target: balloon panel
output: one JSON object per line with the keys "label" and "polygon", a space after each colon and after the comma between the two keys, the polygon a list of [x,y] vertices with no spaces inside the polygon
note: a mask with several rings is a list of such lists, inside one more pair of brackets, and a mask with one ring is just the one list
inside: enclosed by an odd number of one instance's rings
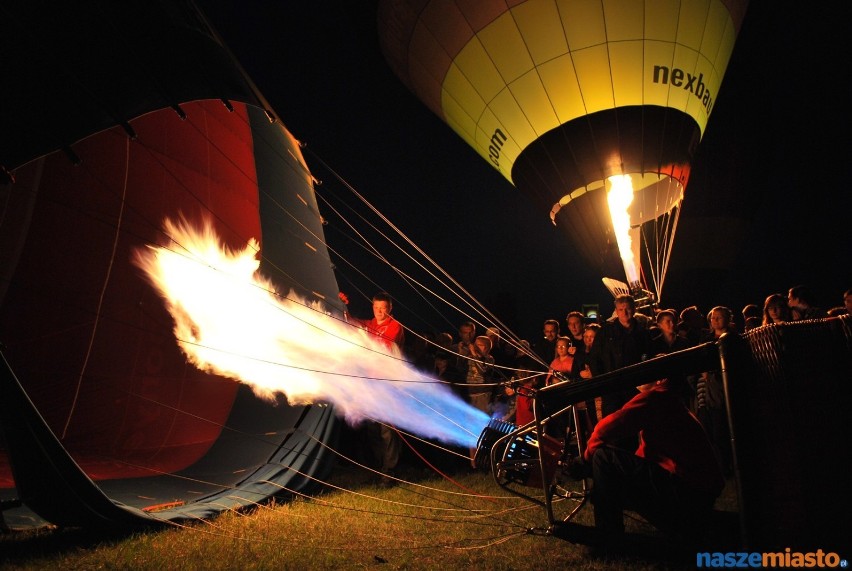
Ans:
{"label": "balloon panel", "polygon": [[[469,75],[472,84],[479,87],[481,76],[470,74],[476,67],[489,68],[499,79],[499,85],[489,83],[476,90],[488,101],[495,95],[494,89],[501,91],[528,71],[535,67],[528,47],[517,22],[507,12],[491,22],[478,33],[475,42],[470,43],[460,51],[456,59],[464,61],[463,72]],[[481,65],[486,61],[492,65]],[[469,50],[468,46],[477,46]]]}
{"label": "balloon panel", "polygon": [[684,189],[675,179],[665,176],[660,177],[655,174],[650,174],[643,177],[633,174],[634,199],[629,209],[631,221],[635,224],[642,224],[650,222],[670,212],[676,207],[678,207],[683,199]]}
{"label": "balloon panel", "polygon": [[[59,152],[17,169],[17,182],[3,190],[22,207],[9,216],[29,219],[28,227],[2,225],[3,242],[15,243],[20,254],[6,271],[10,280],[0,315],[0,334],[6,346],[4,353],[48,424],[93,478],[105,478],[150,475],[150,469],[175,472],[199,459],[217,438],[231,410],[237,387],[236,382],[203,373],[188,364],[175,343],[171,319],[158,296],[132,263],[134,250],[150,244],[169,244],[160,229],[163,218],[181,215],[194,222],[209,216],[226,244],[235,248],[261,236],[253,142],[246,107],[239,105],[232,114],[218,101],[186,104],[187,120],[181,121],[172,109],[151,113],[132,122],[139,139],[132,143],[121,129],[106,130],[75,145],[75,151],[84,161],[76,167]],[[1,481],[9,486],[8,472]]]}
{"label": "balloon panel", "polygon": [[600,44],[606,33],[606,21],[603,3],[584,0],[578,1],[571,0],[567,1],[563,0],[558,5],[561,23],[564,27],[564,34],[566,38],[566,43],[570,45],[572,50],[581,50]]}
{"label": "balloon panel", "polygon": [[[112,499],[137,508],[173,502],[186,504],[159,514],[164,518],[207,517],[231,507],[244,507],[287,489],[307,489],[313,476],[330,466],[324,446],[336,426],[332,406],[289,406],[283,397],[274,403],[259,400],[246,385],[197,371],[180,353],[163,302],[130,262],[132,253],[148,244],[169,245],[160,228],[164,218],[183,216],[193,225],[208,217],[226,246],[241,247],[252,237],[263,245],[260,270],[284,293],[293,288],[302,298],[336,300],[337,288],[325,246],[311,178],[295,140],[280,124],[272,123],[268,105],[196,6],[130,0],[69,5],[32,0],[3,3],[8,23],[0,37],[0,68],[8,84],[0,111],[0,196],[5,214],[0,220],[0,341],[13,370],[4,372],[4,390],[11,386],[24,403],[29,395],[40,409],[22,406],[1,416],[9,438],[0,437],[0,489],[3,500],[16,496],[47,520],[81,525],[117,523],[91,511],[89,491],[68,482],[89,482],[73,462],[59,462],[68,449],[87,475],[100,480],[93,493],[113,508]],[[39,414],[61,441],[56,447],[29,446],[27,434],[54,439],[40,423]],[[14,468],[23,482],[14,482],[5,444],[16,451]],[[19,516],[18,525],[33,526],[32,511]],[[25,384],[27,395],[17,389],[16,376]]]}
{"label": "balloon panel", "polygon": [[333,267],[323,238],[323,224],[312,185],[312,178],[299,149],[299,144],[287,130],[277,125],[271,125],[265,113],[259,109],[249,106],[249,116],[254,136],[254,153],[259,190],[260,219],[263,235],[263,256],[260,267],[261,274],[273,281],[282,295],[294,289],[301,298],[321,299],[329,309],[335,306],[342,315],[342,306],[337,298],[338,288],[333,275]]}
{"label": "balloon panel", "polygon": [[559,118],[567,118],[582,115],[584,111],[583,100],[573,61],[566,57],[557,57],[538,66],[537,71],[544,85],[545,91],[551,95],[553,108]]}
{"label": "balloon panel", "polygon": [[643,104],[642,60],[644,56],[641,46],[637,46],[638,42],[627,41],[610,45],[609,56],[614,73],[612,78],[614,98],[613,103],[618,107]]}
{"label": "balloon panel", "polygon": [[[429,1],[420,12],[411,6],[381,6],[380,17],[384,46],[390,62],[414,91],[488,161],[519,188],[526,190],[513,173],[513,162],[540,137],[566,123],[602,111],[631,106],[660,106],[689,116],[678,123],[695,122],[700,139],[720,85],[743,14],[742,3],[705,0],[636,3],[616,1],[544,0],[505,5],[497,15],[493,3],[472,3],[459,6]],[[594,146],[605,171],[610,153],[622,154],[624,147],[640,145],[644,140],[619,137]],[[652,161],[646,161],[643,172],[661,172]],[[492,140],[496,133],[505,141],[496,150]],[[563,194],[575,190],[578,186],[558,190]],[[581,185],[600,179],[581,180]]]}
{"label": "balloon panel", "polygon": [[[32,224],[0,225],[1,242],[15,244],[17,263],[3,268],[11,284],[0,314],[0,327],[14,371],[50,418],[50,427],[83,470],[110,499],[131,507],[156,509],[158,518],[176,520],[209,517],[225,509],[245,507],[282,491],[307,489],[332,466],[324,443],[333,437],[336,424],[332,406],[290,406],[282,395],[274,402],[259,400],[248,386],[198,371],[178,352],[171,319],[153,288],[129,262],[131,252],[148,244],[170,244],[159,228],[163,217],[182,214],[192,223],[207,215],[226,246],[236,249],[255,237],[263,244],[260,271],[283,292],[294,290],[302,299],[335,299],[338,290],[325,246],[310,174],[293,136],[259,109],[234,103],[234,114],[217,101],[186,104],[186,122],[169,109],[133,121],[140,138],[130,144],[123,131],[101,133],[75,148],[87,160],[75,168],[60,154],[18,169],[18,183],[1,189],[20,214],[31,215]],[[71,496],[60,491],[52,500],[36,490],[55,482],[30,459],[17,458],[17,471],[27,474],[23,483],[14,482],[8,458],[0,449],[0,489],[20,484],[17,493],[26,495],[25,504],[48,521],[90,525],[93,521],[84,509],[69,515],[60,504]],[[24,508],[5,513],[7,521],[20,526],[44,525]],[[62,202],[60,215],[47,216]],[[59,273],[50,262],[66,264]],[[66,334],[70,328],[90,334]],[[16,490],[0,490],[4,498]],[[43,174],[55,168],[60,174]]]}
{"label": "balloon panel", "polygon": [[[383,50],[392,68],[417,96],[510,182],[532,199],[567,235],[586,261],[605,276],[620,276],[622,268],[603,187],[610,176],[628,174],[636,181],[653,174],[661,184],[639,183],[628,224],[653,224],[659,228],[637,232],[631,250],[648,253],[642,258],[655,282],[662,285],[677,224],[677,211],[689,178],[692,160],[713,108],[748,3],[744,0],[662,0],[643,2],[616,0],[532,0],[507,3],[495,2],[446,3],[437,0],[385,1],[379,4],[379,27]],[[586,196],[597,191],[604,196]]]}
{"label": "balloon panel", "polygon": [[[685,186],[688,179],[690,159],[699,140],[698,127],[687,115],[670,109],[652,106],[632,106],[603,111],[564,124],[541,137],[526,148],[515,163],[512,176],[518,186],[523,189],[543,208],[550,210],[551,206],[573,191],[588,186],[600,185],[610,176],[623,173],[661,173],[669,175]],[[622,137],[637,137],[639,145],[620,145]],[[599,154],[601,148],[613,148],[612,152],[606,155]]]}
{"label": "balloon panel", "polygon": [[545,64],[567,51],[567,41],[561,28],[563,24],[561,20],[557,4],[549,2],[543,3],[527,2],[519,5],[513,11],[514,19],[517,24],[518,38],[523,53],[527,53],[536,66]]}

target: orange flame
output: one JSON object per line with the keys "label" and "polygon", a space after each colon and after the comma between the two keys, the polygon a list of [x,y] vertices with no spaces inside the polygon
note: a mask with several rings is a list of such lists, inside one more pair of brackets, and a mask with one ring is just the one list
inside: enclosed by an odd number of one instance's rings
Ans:
{"label": "orange flame", "polygon": [[629,208],[633,201],[634,191],[631,176],[627,175],[616,175],[609,177],[608,181],[611,186],[607,196],[613,226],[620,254],[625,270],[628,283],[632,284],[639,281],[639,274],[633,250],[633,241],[630,234],[631,224]]}
{"label": "orange flame", "polygon": [[164,230],[172,240],[172,248],[151,246],[137,252],[135,261],[158,291],[175,321],[174,334],[181,349],[197,368],[245,382],[261,398],[273,398],[276,393],[284,394],[292,405],[331,401],[351,423],[367,418],[387,422],[442,441],[472,446],[488,417],[459,399],[444,385],[407,364],[396,349],[390,351],[382,341],[333,316],[320,302],[309,303],[292,293],[280,296],[271,282],[259,275],[258,242],[252,238],[243,250],[231,251],[223,248],[209,220],[198,230],[182,219],[179,223],[164,220]]}

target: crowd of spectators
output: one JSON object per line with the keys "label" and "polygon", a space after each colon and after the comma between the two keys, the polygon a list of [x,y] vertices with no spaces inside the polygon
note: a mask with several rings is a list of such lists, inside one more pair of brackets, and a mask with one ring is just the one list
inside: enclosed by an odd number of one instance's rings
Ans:
{"label": "crowd of spectators", "polygon": [[[519,340],[505,336],[494,326],[484,327],[472,321],[465,320],[453,331],[402,334],[402,327],[397,327],[395,337],[386,341],[400,346],[406,359],[419,369],[450,385],[460,397],[487,414],[522,426],[534,420],[532,394],[535,389],[562,382],[580,382],[654,357],[718,339],[722,334],[745,332],[752,328],[785,322],[833,316],[852,312],[852,289],[843,293],[843,304],[826,311],[818,308],[807,286],[794,286],[784,294],[774,293],[767,296],[762,305],[748,304],[736,315],[729,307],[715,306],[705,314],[695,305],[680,310],[649,305],[638,307],[630,295],[616,297],[610,318],[590,317],[576,310],[568,310],[563,321],[549,316],[542,320],[540,336],[531,340]],[[685,405],[699,420],[709,436],[721,465],[726,472],[730,471],[730,452],[720,371],[707,371],[689,378],[684,394]],[[620,409],[638,393],[634,388],[616,393],[610,393],[577,405],[588,425],[588,433],[602,419]],[[390,297],[382,292],[373,302],[387,308],[371,321],[347,318],[368,329],[384,332],[387,323],[398,324],[390,315]],[[397,457],[396,446],[386,446],[393,434],[374,438],[395,453],[381,462],[381,472],[391,473]],[[560,438],[571,427],[564,421],[551,423],[547,433]],[[474,468],[475,450],[470,450],[471,464]]]}
{"label": "crowd of spectators", "polygon": [[[712,507],[734,469],[721,371],[710,370],[686,377],[677,375],[618,392],[607,391],[602,397],[575,404],[573,415],[558,415],[543,421],[546,435],[564,439],[565,451],[570,437],[581,444],[576,462],[581,477],[591,481],[591,497],[595,515],[596,545],[608,554],[623,548],[624,535],[623,511],[632,509],[683,545],[700,545]],[[446,332],[433,336],[434,359],[428,358],[428,344],[411,360],[453,386],[460,396],[489,415],[523,426],[536,420],[533,408],[535,389],[559,383],[579,382],[662,355],[720,339],[723,335],[743,333],[757,327],[767,327],[786,322],[852,314],[852,289],[843,293],[843,304],[826,311],[817,306],[807,286],[794,286],[786,294],[772,293],[760,304],[748,304],[737,314],[726,306],[711,307],[705,316],[697,305],[681,309],[638,306],[630,294],[615,297],[612,316],[607,319],[590,318],[577,311],[566,312],[564,335],[559,320],[549,317],[542,321],[541,336],[531,341],[505,339],[498,328],[489,327],[479,336],[475,322],[464,321],[456,334]],[[476,470],[475,455],[471,450],[471,467]]]}
{"label": "crowd of spectators", "polygon": [[[417,367],[450,384],[459,396],[486,413],[521,426],[533,420],[531,390],[560,382],[578,382],[660,355],[715,340],[725,333],[742,333],[759,326],[852,313],[852,289],[843,293],[843,304],[826,311],[816,306],[808,286],[794,286],[785,293],[768,294],[762,305],[748,304],[736,315],[729,307],[715,306],[704,313],[695,305],[678,310],[653,306],[637,307],[631,295],[615,298],[612,315],[608,318],[589,317],[576,310],[568,311],[563,322],[553,317],[543,318],[540,337],[530,340],[514,340],[505,337],[497,327],[479,327],[472,321],[463,321],[454,332],[409,336],[420,341],[406,346],[407,356]],[[689,378],[684,398],[688,408],[700,421],[709,436],[725,473],[730,471],[729,442],[720,371],[707,371]],[[601,419],[616,411],[637,394],[635,389],[614,393],[578,405],[592,428]],[[554,423],[548,433],[566,428]]]}
{"label": "crowd of spectators", "polygon": [[[425,341],[406,346],[408,357],[417,367],[451,384],[458,394],[483,411],[521,425],[531,420],[531,401],[524,396],[524,388],[540,388],[556,382],[579,381],[633,364],[657,355],[676,351],[717,339],[724,333],[742,333],[759,326],[852,313],[852,289],[843,293],[843,303],[827,311],[817,307],[807,286],[794,286],[786,294],[774,293],[766,297],[762,305],[748,303],[737,317],[729,307],[714,306],[705,315],[697,305],[680,309],[651,306],[637,308],[631,296],[616,299],[611,318],[589,317],[576,310],[568,311],[563,322],[553,317],[543,318],[540,337],[530,340],[508,340],[497,327],[479,327],[472,321],[463,321],[456,331],[410,336]],[[710,371],[691,381],[690,409],[706,423],[705,428],[720,424],[717,410],[721,407],[720,382],[715,372]],[[635,391],[626,392],[587,402],[585,406],[594,422],[618,409],[634,395]]]}
{"label": "crowd of spectators", "polygon": [[[616,296],[611,317],[602,320],[573,310],[566,312],[564,335],[558,318],[543,318],[540,336],[531,341],[506,338],[497,327],[484,327],[481,332],[474,321],[463,321],[456,332],[414,334],[404,348],[404,356],[416,367],[449,384],[462,399],[491,416],[523,426],[536,420],[533,407],[536,389],[560,383],[577,383],[662,355],[761,327],[769,327],[786,322],[852,314],[852,289],[843,293],[843,305],[824,310],[817,306],[807,286],[794,286],[786,292],[769,294],[762,304],[747,304],[738,314],[723,305],[710,308],[705,316],[699,307],[661,308],[649,303],[639,307],[631,295]],[[620,549],[624,538],[623,510],[632,509],[680,542],[700,542],[710,512],[733,468],[723,385],[720,370],[710,370],[689,376],[675,375],[575,404],[571,415],[558,414],[543,421],[546,435],[565,441],[565,451],[570,437],[578,444],[578,455],[565,461],[576,461],[581,477],[594,482],[590,488],[598,537],[595,543],[607,552]],[[384,314],[373,299],[377,318],[391,319],[389,300]],[[476,449],[470,450],[471,469],[477,470]],[[382,323],[363,322],[368,329],[377,329]]]}

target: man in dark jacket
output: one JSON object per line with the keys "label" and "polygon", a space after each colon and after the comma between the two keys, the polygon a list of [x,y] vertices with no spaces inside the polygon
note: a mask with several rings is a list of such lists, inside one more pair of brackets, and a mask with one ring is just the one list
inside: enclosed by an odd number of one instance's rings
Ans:
{"label": "man in dark jacket", "polygon": [[[642,361],[651,357],[652,345],[650,332],[635,316],[635,301],[631,295],[619,295],[614,302],[616,315],[605,322],[601,330],[596,336],[592,350],[604,370],[592,372],[596,374],[610,372]],[[637,393],[634,389],[602,395],[602,416],[604,417],[618,410]]]}

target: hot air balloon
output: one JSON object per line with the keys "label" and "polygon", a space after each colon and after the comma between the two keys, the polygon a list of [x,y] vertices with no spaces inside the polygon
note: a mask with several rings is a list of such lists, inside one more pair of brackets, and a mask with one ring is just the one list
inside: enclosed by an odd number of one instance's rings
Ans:
{"label": "hot air balloon", "polygon": [[[256,238],[262,247],[261,271],[281,289],[336,306],[338,289],[322,235],[322,227],[309,172],[295,139],[282,124],[193,3],[91,2],[72,6],[29,0],[2,4],[0,132],[0,203],[0,338],[4,362],[1,422],[8,455],[0,449],[0,498],[17,498],[52,524],[111,526],[126,519],[146,525],[146,509],[172,507],[158,516],[161,520],[201,517],[289,490],[303,489],[329,466],[324,446],[336,429],[331,407],[272,404],[256,399],[247,387],[190,366],[174,342],[171,317],[132,261],[134,249],[168,242],[161,225],[165,216],[210,221],[227,246],[237,248]],[[131,510],[112,510],[116,500]],[[97,480],[105,496],[90,486]]]}
{"label": "hot air balloon", "polygon": [[[623,276],[633,291],[638,284],[661,294],[691,163],[712,111],[747,6],[746,0],[630,1],[543,0],[450,3],[433,0],[385,0],[379,3],[378,20],[382,49],[393,70],[424,103],[520,191],[529,196],[565,232],[585,260],[603,276]],[[624,193],[617,209],[608,204],[618,196],[613,187]]]}

